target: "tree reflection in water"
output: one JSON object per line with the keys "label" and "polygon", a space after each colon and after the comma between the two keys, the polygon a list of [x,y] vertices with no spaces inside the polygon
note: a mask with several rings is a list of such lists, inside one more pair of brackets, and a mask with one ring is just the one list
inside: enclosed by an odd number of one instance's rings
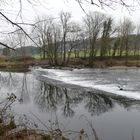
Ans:
{"label": "tree reflection in water", "polygon": [[72,97],[71,99],[69,95],[68,97],[68,90],[66,88],[62,91],[64,91],[64,95],[65,97],[64,102],[63,115],[66,117],[73,117],[74,115],[74,111],[71,107],[72,102],[73,104]]}
{"label": "tree reflection in water", "polygon": [[30,99],[27,85],[27,74],[25,73],[24,72],[23,76],[21,90],[21,95],[19,101],[21,103],[28,103]]}
{"label": "tree reflection in water", "polygon": [[7,88],[8,86],[11,90],[13,88],[15,83],[14,84],[14,80],[11,72],[10,71],[7,77]]}
{"label": "tree reflection in water", "polygon": [[86,103],[85,107],[88,111],[89,113],[90,111],[91,115],[100,115],[100,114],[108,111],[114,107],[114,105],[111,99],[112,98],[110,98],[107,96],[103,94],[95,94],[91,92],[89,92],[86,94],[85,101],[85,105]]}
{"label": "tree reflection in water", "polygon": [[14,90],[18,88],[20,84],[19,84],[21,80],[18,74],[17,73],[7,72],[0,72],[0,86],[3,87],[4,87],[10,91]]}
{"label": "tree reflection in water", "polygon": [[4,85],[6,80],[5,79],[5,78],[1,72],[0,74],[0,87],[1,89]]}
{"label": "tree reflection in water", "polygon": [[62,108],[63,112],[62,114],[66,117],[73,117],[74,115],[74,111],[73,109],[76,104],[78,104],[81,99],[81,97],[78,97],[75,92],[74,95],[75,95],[74,97],[72,91],[65,88],[63,88],[59,87],[59,88],[52,85],[47,84],[44,82],[40,82],[40,88],[39,88],[35,98],[35,102],[41,110],[46,111],[56,111],[60,105]]}
{"label": "tree reflection in water", "polygon": [[5,72],[1,72],[0,75],[0,81],[1,89],[1,93],[7,97],[7,94],[14,93],[12,94],[16,95],[17,99],[19,99],[19,102],[22,103],[26,103],[30,101],[30,99],[28,87],[27,85],[31,84],[29,85],[31,85],[33,84],[28,82],[30,81],[27,81],[29,77],[26,76],[30,76],[26,73],[19,73]]}
{"label": "tree reflection in water", "polygon": [[69,88],[60,87],[56,87],[56,86],[40,81],[39,84],[38,92],[36,94],[35,98],[35,102],[42,111],[57,111],[58,108],[61,108],[62,112],[62,114],[66,117],[73,117],[76,112],[75,113],[75,109],[78,105],[83,104],[83,105],[88,112],[92,115],[99,115],[102,113],[104,113],[110,111],[115,107],[116,103],[122,106],[127,109],[130,109],[135,106],[139,106],[140,105],[140,101],[139,101],[132,99],[126,98],[124,97],[111,94],[103,94],[92,92],[93,91],[88,92],[83,89],[83,91],[81,90],[73,90]]}
{"label": "tree reflection in water", "polygon": [[93,91],[89,89],[88,90],[84,88],[76,86],[74,87],[71,85],[65,85],[65,83],[56,84],[55,85],[54,80],[50,81],[49,80],[47,81],[42,79],[34,81],[36,82],[34,83],[33,81],[34,77],[32,77],[26,73],[22,74],[14,73],[2,73],[1,71],[0,76],[0,83],[1,87],[0,89],[2,96],[4,93],[7,97],[7,93],[11,93],[12,92],[16,95],[20,102],[21,103],[26,103],[33,99],[34,103],[37,105],[40,110],[45,111],[58,111],[56,110],[63,111],[59,113],[64,115],[62,116],[69,117],[73,117],[76,113],[76,109],[79,109],[79,105],[81,108],[81,106],[85,108],[91,115],[99,115],[106,112],[110,111],[117,105],[123,107],[128,110],[133,109],[139,109],[140,111],[140,101],[138,100],[128,98],[112,94],[103,93],[96,93],[96,91]]}
{"label": "tree reflection in water", "polygon": [[40,109],[44,111],[54,110],[54,111],[57,109],[57,105],[60,100],[61,103],[60,99],[62,99],[62,94],[57,94],[62,92],[58,92],[58,88],[51,85],[48,85],[44,82],[40,82],[39,85],[40,85],[38,90],[37,95],[35,98],[35,103],[37,103]]}

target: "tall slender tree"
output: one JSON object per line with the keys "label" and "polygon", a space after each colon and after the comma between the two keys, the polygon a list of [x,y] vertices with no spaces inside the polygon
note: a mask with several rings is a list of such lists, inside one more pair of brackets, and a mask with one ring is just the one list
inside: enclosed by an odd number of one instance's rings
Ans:
{"label": "tall slender tree", "polygon": [[105,55],[106,57],[107,52],[109,49],[111,40],[110,35],[110,34],[112,30],[112,18],[107,18],[103,23],[103,29],[101,39],[101,45],[100,54],[101,60]]}
{"label": "tall slender tree", "polygon": [[91,13],[93,12],[89,12],[88,16],[87,14],[86,17],[85,16],[84,20],[86,27],[88,35],[89,43],[89,64],[92,68],[93,64],[93,60],[96,55],[97,51],[97,49],[96,44],[99,37],[100,33],[102,29],[104,18],[105,20],[105,15],[101,13],[97,12]]}
{"label": "tall slender tree", "polygon": [[62,52],[63,56],[62,59],[63,63],[61,64],[65,65],[66,61],[66,54],[67,48],[66,47],[67,35],[69,31],[69,26],[71,17],[71,13],[67,12],[63,12],[63,10],[60,14],[60,20],[62,28]]}

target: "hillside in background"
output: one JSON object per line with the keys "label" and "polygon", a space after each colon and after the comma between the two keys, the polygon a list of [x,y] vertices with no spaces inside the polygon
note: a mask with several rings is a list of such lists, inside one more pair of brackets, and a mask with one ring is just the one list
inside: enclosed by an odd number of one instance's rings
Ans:
{"label": "hillside in background", "polygon": [[40,53],[40,49],[36,47],[32,46],[26,46],[24,47],[16,48],[15,51],[7,49],[8,48],[4,48],[0,54],[4,56],[8,56],[9,57],[10,56],[11,57],[26,56],[33,56]]}

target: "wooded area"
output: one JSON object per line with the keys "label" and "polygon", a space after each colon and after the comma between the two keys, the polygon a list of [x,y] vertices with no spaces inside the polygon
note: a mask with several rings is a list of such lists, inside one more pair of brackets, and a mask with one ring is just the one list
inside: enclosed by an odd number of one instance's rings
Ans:
{"label": "wooded area", "polygon": [[[41,58],[48,61],[50,65],[61,65],[65,66],[72,60],[75,58],[81,58],[86,60],[88,66],[92,67],[94,62],[97,57],[101,61],[108,57],[111,59],[115,57],[121,59],[121,58],[125,59],[126,65],[129,58],[133,56],[135,60],[139,60],[139,48],[140,50],[139,41],[139,36],[140,26],[136,26],[130,19],[124,17],[124,19],[116,22],[111,16],[101,13],[97,12],[85,12],[84,7],[83,6],[84,2],[91,4],[94,6],[102,8],[108,7],[112,8],[112,5],[120,5],[124,7],[130,11],[134,6],[139,5],[139,0],[135,1],[131,1],[119,0],[115,1],[109,0],[105,1],[101,0],[93,1],[95,0],[84,1],[86,0],[76,0],[82,9],[85,13],[82,21],[80,22],[73,21],[71,13],[62,11],[55,17],[50,16],[52,15],[47,15],[40,17],[36,18],[33,24],[23,23],[14,22],[9,18],[2,12],[0,12],[1,17],[9,23],[13,25],[16,29],[12,32],[6,33],[5,41],[1,41],[0,44],[5,47],[14,51],[16,47],[21,47],[23,58],[25,55],[24,51],[22,48],[29,45],[26,44],[33,42],[32,43],[34,46],[39,48],[40,50],[39,54]],[[19,2],[20,7],[19,14],[21,14],[23,1],[21,0],[17,2]],[[25,26],[26,25],[31,26],[31,30],[27,32]],[[40,1],[26,1],[30,4],[38,3]],[[9,54],[6,50],[4,54]]]}

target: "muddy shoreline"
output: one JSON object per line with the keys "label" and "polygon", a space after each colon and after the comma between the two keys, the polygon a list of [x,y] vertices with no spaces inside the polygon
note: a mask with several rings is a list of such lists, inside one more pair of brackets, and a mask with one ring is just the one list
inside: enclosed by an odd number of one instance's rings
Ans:
{"label": "muddy shoreline", "polygon": [[96,59],[95,61],[94,59],[93,65],[92,67],[88,65],[88,60],[84,60],[79,58],[80,59],[70,60],[70,62],[68,64],[64,65],[49,65],[48,61],[46,60],[38,60],[32,59],[34,60],[11,61],[6,61],[0,62],[0,70],[3,71],[21,72],[26,72],[30,71],[30,68],[33,67],[51,68],[64,69],[70,69],[68,70],[75,68],[79,69],[84,68],[105,68],[118,69],[135,68],[135,69],[140,67],[140,63],[139,61],[134,59],[134,60],[131,59],[127,61],[127,65],[125,61],[125,60],[110,59],[106,60],[106,59],[101,61],[101,60]]}

